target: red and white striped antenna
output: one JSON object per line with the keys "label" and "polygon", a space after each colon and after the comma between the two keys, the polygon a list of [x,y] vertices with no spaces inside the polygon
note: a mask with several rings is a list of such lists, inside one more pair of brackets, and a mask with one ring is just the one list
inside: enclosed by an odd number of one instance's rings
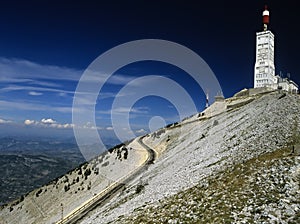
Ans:
{"label": "red and white striped antenna", "polygon": [[267,5],[265,5],[265,11],[264,9],[262,16],[263,14],[263,20],[264,30],[265,32],[268,28],[268,24],[269,26],[270,18],[269,20],[270,13],[268,9]]}

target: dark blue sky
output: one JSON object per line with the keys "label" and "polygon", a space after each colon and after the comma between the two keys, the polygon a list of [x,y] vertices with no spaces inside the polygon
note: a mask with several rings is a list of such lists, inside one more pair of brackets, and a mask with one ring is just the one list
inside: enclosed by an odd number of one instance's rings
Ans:
{"label": "dark blue sky", "polygon": [[[252,86],[252,75],[254,55],[255,32],[261,29],[261,14],[266,1],[207,1],[203,2],[193,1],[135,1],[107,1],[113,3],[102,3],[95,1],[9,1],[1,3],[0,14],[0,25],[1,29],[0,42],[1,56],[12,58],[22,58],[40,63],[83,69],[101,53],[119,44],[136,39],[151,38],[164,39],[174,41],[191,48],[207,61],[219,78],[225,77],[224,82],[233,76],[238,83],[228,84],[229,89],[236,89],[240,83],[246,86]],[[276,67],[286,72],[290,71],[293,75],[299,73],[295,55],[300,50],[296,35],[299,18],[295,1],[270,1],[269,6],[271,13],[271,30],[276,34]],[[229,90],[228,94],[233,92]]]}
{"label": "dark blue sky", "polygon": [[[118,45],[129,41],[141,39],[162,39],[176,42],[189,48],[194,51],[206,61],[217,77],[222,87],[225,97],[229,97],[239,90],[253,86],[253,71],[255,56],[255,32],[262,30],[262,12],[267,2],[271,15],[270,29],[275,35],[275,62],[276,74],[281,70],[284,74],[290,72],[293,80],[300,84],[300,68],[298,64],[300,45],[298,34],[300,18],[297,8],[297,1],[109,1],[105,2],[95,1],[32,1],[1,1],[0,12],[0,57],[1,61],[0,94],[0,118],[2,122],[2,134],[7,130],[7,124],[12,129],[13,124],[22,123],[26,120],[37,126],[52,124],[53,128],[63,125],[71,124],[71,115],[72,97],[81,74],[93,60],[107,50]],[[141,63],[120,71],[121,76],[126,79],[131,80],[141,74],[152,74],[169,76],[182,84],[189,92],[196,101],[199,93],[198,110],[202,110],[205,102],[203,92],[196,87],[189,78],[177,78],[182,71],[166,66]],[[156,115],[165,102],[157,100],[157,107],[146,108],[147,102],[137,104],[139,114]],[[145,126],[149,119],[136,119],[136,130],[148,129]],[[172,109],[170,113],[159,114],[166,118],[167,123],[175,120]],[[99,126],[109,129],[111,123],[99,121]],[[62,76],[69,76],[65,80]],[[108,107],[101,110],[108,110]]]}

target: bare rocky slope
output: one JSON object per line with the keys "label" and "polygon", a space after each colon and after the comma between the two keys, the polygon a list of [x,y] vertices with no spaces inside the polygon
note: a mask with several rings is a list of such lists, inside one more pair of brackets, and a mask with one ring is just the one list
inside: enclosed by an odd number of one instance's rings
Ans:
{"label": "bare rocky slope", "polygon": [[[216,105],[214,112],[210,109],[201,114],[192,117],[182,122],[160,130],[147,136],[143,141],[149,146],[157,150],[160,155],[156,162],[133,183],[129,186],[107,205],[98,208],[86,216],[80,223],[300,223],[300,217],[300,159],[299,155],[300,127],[300,96],[273,92],[259,95],[232,97],[223,102],[227,107],[220,106],[221,102]],[[294,154],[292,151],[292,146],[296,146]]]}
{"label": "bare rocky slope", "polygon": [[[239,94],[224,101],[217,102],[205,111],[176,124],[170,125],[144,137],[143,142],[157,152],[157,158],[155,162],[107,203],[94,209],[77,223],[300,223],[300,96],[275,92],[254,95]],[[69,173],[53,182],[2,208],[0,212],[0,223],[51,223],[59,220],[61,211],[61,203],[65,204],[68,213],[109,185],[108,179],[114,182],[131,172],[146,160],[146,152],[135,140],[125,145],[129,149],[126,161],[123,153],[118,146],[112,152],[98,157],[88,164]],[[121,154],[121,160],[117,158]]]}

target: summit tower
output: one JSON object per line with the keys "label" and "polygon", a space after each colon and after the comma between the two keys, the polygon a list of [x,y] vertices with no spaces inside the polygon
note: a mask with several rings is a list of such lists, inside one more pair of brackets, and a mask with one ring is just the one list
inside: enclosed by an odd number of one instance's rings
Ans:
{"label": "summit tower", "polygon": [[254,71],[254,88],[264,87],[268,86],[272,86],[278,82],[277,77],[275,76],[274,53],[274,35],[268,28],[269,22],[269,18],[270,14],[266,5],[263,14],[263,31],[256,33],[256,59]]}

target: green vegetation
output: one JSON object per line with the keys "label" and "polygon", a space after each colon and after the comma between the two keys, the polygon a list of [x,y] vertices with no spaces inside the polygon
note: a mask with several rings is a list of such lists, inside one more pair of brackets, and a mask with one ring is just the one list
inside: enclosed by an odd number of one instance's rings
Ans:
{"label": "green vegetation", "polygon": [[41,187],[36,193],[36,197],[40,197],[39,196],[42,192],[42,191]]}
{"label": "green vegetation", "polygon": [[107,161],[100,166],[105,167],[109,165],[109,161]]}

